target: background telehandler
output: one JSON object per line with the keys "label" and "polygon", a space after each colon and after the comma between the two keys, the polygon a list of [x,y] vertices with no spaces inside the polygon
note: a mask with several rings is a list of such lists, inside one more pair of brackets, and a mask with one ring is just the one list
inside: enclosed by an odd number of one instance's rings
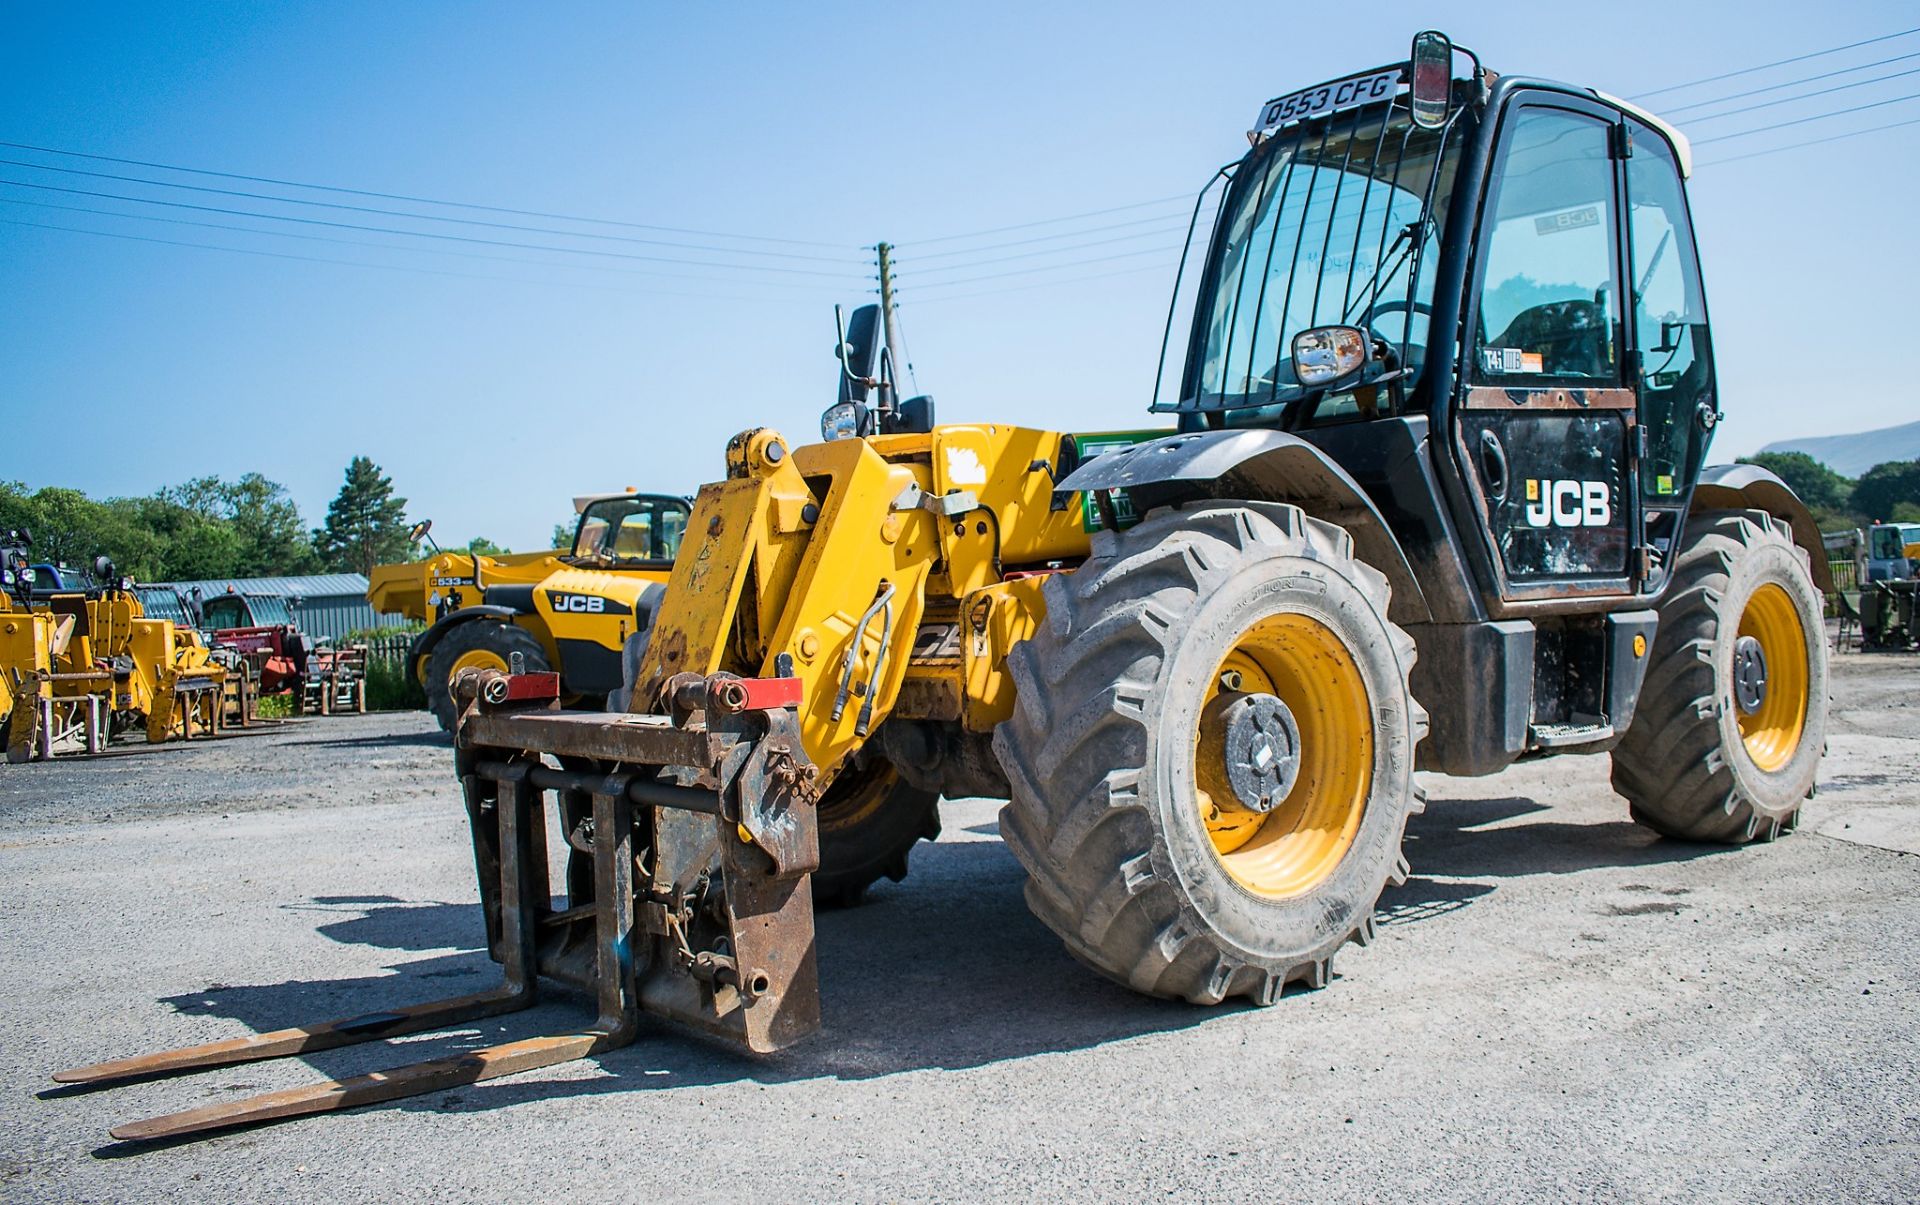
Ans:
{"label": "background telehandler", "polygon": [[[887,379],[828,410],[821,443],[797,448],[763,428],[728,443],[724,479],[702,488],[622,715],[558,711],[553,675],[467,669],[457,678],[457,766],[469,811],[490,945],[506,976],[492,993],[62,1073],[86,1082],[294,1053],[525,1007],[544,976],[591,990],[600,1018],[586,1029],[120,1127],[121,1138],[156,1138],[402,1096],[589,1055],[630,1041],[648,1012],[765,1052],[818,1028],[811,876],[831,843],[816,801],[875,763],[930,792],[1005,797],[1000,832],[1027,872],[1026,901],[1079,960],[1138,991],[1207,1005],[1236,997],[1273,1005],[1289,984],[1324,985],[1337,950],[1372,938],[1379,894],[1406,875],[1403,829],[1423,803],[1413,770],[1487,775],[1525,757],[1604,752],[1635,820],[1671,838],[1739,844],[1792,828],[1824,746],[1827,694],[1820,538],[1804,506],[1764,469],[1702,467],[1722,405],[1685,191],[1688,143],[1655,116],[1589,89],[1489,72],[1439,34],[1423,33],[1409,60],[1295,92],[1261,106],[1245,156],[1225,172],[1177,392],[1152,406],[1176,425],[1164,434],[1086,435],[988,423],[934,426],[929,405],[897,402]],[[569,858],[564,906],[554,906],[546,876],[548,793]],[[886,798],[842,832],[884,824]]]}
{"label": "background telehandler", "polygon": [[[430,625],[411,645],[407,661],[441,726],[451,733],[456,716],[447,683],[463,668],[506,669],[516,653],[529,671],[557,671],[571,704],[598,708],[622,685],[621,651],[631,634],[645,626],[661,594],[684,530],[689,504],[683,497],[628,492],[574,498],[578,520],[571,550],[492,556],[439,550],[423,561],[376,566],[369,580],[368,601],[378,613],[403,615]],[[415,526],[415,539],[428,538],[430,521]]]}

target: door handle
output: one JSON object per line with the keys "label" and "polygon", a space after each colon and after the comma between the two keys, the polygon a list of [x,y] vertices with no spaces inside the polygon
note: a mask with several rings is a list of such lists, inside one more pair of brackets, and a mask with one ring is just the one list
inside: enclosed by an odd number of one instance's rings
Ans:
{"label": "door handle", "polygon": [[1497,434],[1492,429],[1483,429],[1480,434],[1480,454],[1482,471],[1489,495],[1495,502],[1504,502],[1508,490],[1508,462],[1504,447]]}

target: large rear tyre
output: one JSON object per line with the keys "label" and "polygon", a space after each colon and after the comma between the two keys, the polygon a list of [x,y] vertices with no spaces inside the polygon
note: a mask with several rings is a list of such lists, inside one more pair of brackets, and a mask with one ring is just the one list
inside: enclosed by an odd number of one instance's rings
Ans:
{"label": "large rear tyre", "polygon": [[844,907],[860,903],[869,887],[883,877],[898,883],[907,875],[910,852],[920,840],[934,841],[939,835],[938,794],[913,787],[883,758],[873,757],[865,767],[851,767],[835,779],[819,801],[818,814],[821,866],[813,875],[813,894],[817,905]]}
{"label": "large rear tyre", "polygon": [[524,672],[543,672],[551,669],[546,653],[533,635],[513,624],[483,619],[459,624],[441,638],[428,659],[424,687],[430,709],[444,731],[453,733],[457,717],[449,686],[452,676],[460,670],[468,668],[484,668],[510,672],[512,653],[522,654]]}
{"label": "large rear tyre", "polygon": [[1612,756],[1612,785],[1628,800],[1634,820],[1671,838],[1732,843],[1771,839],[1795,826],[1800,806],[1812,789],[1825,742],[1828,695],[1828,669],[1822,601],[1810,574],[1808,553],[1793,542],[1788,525],[1761,511],[1726,511],[1694,515],[1662,603],[1655,646],[1632,724]]}
{"label": "large rear tyre", "polygon": [[1414,745],[1426,732],[1426,715],[1408,692],[1414,642],[1387,619],[1389,587],[1383,575],[1355,558],[1348,534],[1284,504],[1208,503],[1153,513],[1129,532],[1096,534],[1086,563],[1045,583],[1046,623],[1008,658],[1016,686],[1015,714],[995,732],[995,749],[1012,785],[1001,832],[1028,873],[1028,905],[1084,964],[1143,993],[1209,1004],[1237,995],[1272,1004],[1289,982],[1324,985],[1334,953],[1348,941],[1368,941],[1380,891],[1406,874],[1401,848],[1407,816],[1419,806],[1412,778]]}

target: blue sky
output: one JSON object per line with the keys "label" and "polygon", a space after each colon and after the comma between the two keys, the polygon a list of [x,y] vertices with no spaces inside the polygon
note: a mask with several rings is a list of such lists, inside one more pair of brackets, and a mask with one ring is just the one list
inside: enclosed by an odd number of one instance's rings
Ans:
{"label": "blue sky", "polygon": [[[1331,11],[1284,4],[397,5],[11,6],[0,54],[0,141],[135,160],[725,235],[692,235],[311,192],[0,148],[0,180],[0,219],[0,417],[9,438],[0,477],[134,495],[197,475],[260,471],[284,483],[316,524],[351,455],[370,454],[442,537],[538,546],[577,493],[627,486],[685,492],[720,474],[726,437],[765,424],[807,441],[833,391],[832,304],[865,301],[864,245],[899,243],[902,317],[921,387],[938,397],[942,420],[1004,420],[1081,431],[1143,423],[1176,258],[1173,202],[961,240],[929,240],[1186,195],[1240,151],[1257,105],[1274,94],[1401,57],[1414,29],[1436,24],[1500,71],[1558,77],[1626,96],[1919,25],[1911,3],[1796,4],[1372,4]],[[1722,110],[1920,67],[1919,59],[1675,115],[1696,140],[1882,99],[1879,108],[1701,146],[1693,193],[1727,412],[1716,460],[1786,437],[1857,430],[1920,417],[1904,356],[1919,242],[1908,216],[1920,182],[1920,124],[1732,162],[1735,155],[1919,117],[1920,74],[1711,121]],[[1918,36],[1647,99],[1656,111],[1920,50]],[[536,232],[291,205],[48,171],[47,166],[541,228]],[[447,235],[437,240],[81,196],[57,187]]]}

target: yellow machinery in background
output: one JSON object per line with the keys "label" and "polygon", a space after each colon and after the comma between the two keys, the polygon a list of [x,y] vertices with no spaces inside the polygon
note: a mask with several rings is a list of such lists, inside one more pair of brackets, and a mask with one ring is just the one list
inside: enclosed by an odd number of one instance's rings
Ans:
{"label": "yellow machinery in background", "polygon": [[147,618],[130,580],[118,576],[103,558],[97,576],[102,584],[83,594],[56,594],[45,601],[45,609],[59,622],[72,621],[72,631],[56,660],[50,684],[55,700],[97,696],[106,698],[109,714],[124,724],[142,725],[149,744],[215,732],[223,726],[225,671],[193,629],[177,626],[172,620]]}
{"label": "yellow machinery in background", "polygon": [[32,587],[35,575],[24,550],[32,544],[29,533],[15,530],[0,541],[0,732],[4,733],[7,762],[52,758],[57,745],[76,738],[90,754],[104,748],[111,702],[104,692],[54,693],[54,676],[67,652],[78,621],[33,606]]}
{"label": "yellow machinery in background", "polygon": [[116,723],[143,726],[149,744],[214,732],[222,728],[227,673],[194,630],[167,619],[148,618],[130,580],[120,577],[103,557],[95,568],[100,584],[88,591],[36,597],[32,589],[34,578],[23,551],[31,537],[15,532],[0,550],[7,580],[5,611],[0,611],[0,713],[5,714],[9,761],[51,757],[57,745],[76,738],[90,754],[103,749]]}
{"label": "yellow machinery in background", "polygon": [[[685,498],[631,491],[574,498],[578,522],[570,550],[496,556],[438,550],[424,561],[376,566],[369,580],[368,600],[376,611],[430,624],[409,649],[408,664],[442,726],[451,732],[455,715],[448,685],[453,675],[466,668],[507,670],[516,654],[525,670],[558,672],[564,692],[575,705],[597,707],[619,690],[623,680],[622,654],[629,640],[649,623],[684,532],[689,505]],[[424,522],[415,527],[415,539],[426,538],[432,524]]]}
{"label": "yellow machinery in background", "polygon": [[7,762],[51,758],[56,743],[71,736],[79,736],[88,752],[96,752],[103,746],[106,721],[105,700],[100,695],[56,698],[50,690],[55,658],[73,629],[71,623],[60,625],[51,614],[13,606],[11,598],[0,612],[0,732],[4,732]]}

